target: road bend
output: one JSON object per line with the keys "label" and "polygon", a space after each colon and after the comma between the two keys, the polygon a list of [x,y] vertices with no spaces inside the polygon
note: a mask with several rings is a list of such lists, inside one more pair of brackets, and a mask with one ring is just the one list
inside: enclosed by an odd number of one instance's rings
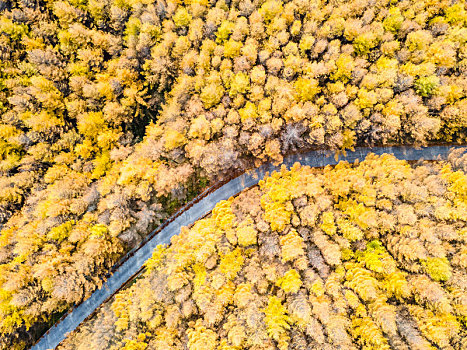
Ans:
{"label": "road bend", "polygon": [[107,280],[100,289],[96,290],[89,298],[74,308],[63,318],[52,327],[39,340],[31,349],[36,350],[54,349],[69,333],[73,331],[87,318],[95,312],[103,302],[109,298],[139,271],[147,260],[152,256],[153,251],[158,245],[170,243],[171,237],[179,233],[182,226],[189,226],[209,213],[219,201],[228,199],[245,189],[255,185],[264,178],[266,174],[279,169],[283,163],[289,168],[296,162],[311,167],[322,167],[328,165],[335,165],[340,161],[347,161],[351,163],[358,159],[363,160],[370,153],[381,155],[385,153],[394,155],[397,159],[410,161],[425,160],[441,160],[446,159],[450,150],[462,146],[431,146],[423,148],[418,148],[407,146],[396,146],[392,147],[356,148],[354,151],[347,151],[345,155],[341,155],[337,158],[333,151],[314,150],[299,154],[295,154],[285,157],[281,165],[265,164],[260,167],[244,173],[231,180],[215,190],[210,192],[203,198],[179,213],[171,222],[163,224],[159,232],[132,252]]}

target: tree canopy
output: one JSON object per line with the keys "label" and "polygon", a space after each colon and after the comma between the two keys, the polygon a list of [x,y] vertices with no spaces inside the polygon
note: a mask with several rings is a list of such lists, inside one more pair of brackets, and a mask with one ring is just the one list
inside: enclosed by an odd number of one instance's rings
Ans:
{"label": "tree canopy", "polygon": [[[467,14],[464,0],[351,0],[326,2],[321,0],[13,0],[0,2],[0,348],[24,347],[61,312],[84,299],[100,285],[110,266],[180,205],[198,194],[207,183],[266,161],[280,162],[286,153],[313,147],[342,151],[358,145],[389,144],[428,144],[434,142],[465,143],[467,139]],[[279,210],[278,228],[288,219],[288,212]]]}
{"label": "tree canopy", "polygon": [[170,246],[159,246],[146,264],[146,270],[130,287],[117,293],[92,319],[84,323],[59,346],[57,350],[106,349],[224,349],[284,350],[309,349],[464,349],[467,344],[466,234],[467,208],[467,174],[457,164],[444,162],[409,164],[390,155],[377,156],[370,154],[364,161],[351,164],[342,161],[337,166],[313,169],[295,164],[292,169],[273,173],[257,186],[244,191],[236,197],[219,203],[208,217],[198,221],[190,228],[182,228],[180,235],[173,237]]}

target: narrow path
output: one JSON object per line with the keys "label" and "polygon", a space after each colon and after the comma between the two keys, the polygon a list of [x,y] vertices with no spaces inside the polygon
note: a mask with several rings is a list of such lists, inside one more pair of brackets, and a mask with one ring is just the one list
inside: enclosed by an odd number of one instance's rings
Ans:
{"label": "narrow path", "polygon": [[[210,212],[219,201],[228,199],[245,189],[257,184],[267,173],[281,168],[270,163],[243,174],[233,179],[214,191],[209,193],[203,198],[176,216],[174,220],[163,226],[157,234],[132,253],[107,280],[101,289],[97,290],[86,300],[75,308],[64,318],[53,326],[31,349],[36,350],[54,349],[66,336],[70,332],[74,330],[106,300],[117,291],[140,270],[143,265],[151,256],[157,245],[170,243],[171,237],[179,233],[182,226],[189,226]],[[328,165],[335,165],[339,161],[353,162],[357,159],[362,160],[370,153],[381,154],[386,153],[394,155],[398,159],[411,161],[418,160],[431,160],[446,159],[451,148],[461,148],[457,146],[434,146],[418,149],[411,147],[394,147],[357,148],[336,160],[333,152],[318,150],[292,155],[284,158],[284,164],[289,168],[296,162],[313,167],[320,167]]]}

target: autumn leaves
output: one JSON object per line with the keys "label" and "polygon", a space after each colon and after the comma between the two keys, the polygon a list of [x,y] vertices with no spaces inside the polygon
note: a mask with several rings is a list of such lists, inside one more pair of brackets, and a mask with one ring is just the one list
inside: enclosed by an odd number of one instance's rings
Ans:
{"label": "autumn leaves", "polygon": [[[350,349],[430,348],[462,349],[466,340],[465,265],[465,197],[466,175],[448,163],[434,163],[412,166],[389,155],[371,156],[356,165],[341,163],[334,168],[312,169],[296,165],[289,171],[284,168],[261,181],[260,185],[216,206],[211,215],[173,237],[171,246],[158,248],[148,263],[145,275],[129,288],[119,293],[109,305],[105,304],[99,314],[66,340],[61,349],[75,349],[80,343],[89,348],[97,347],[96,338],[104,332],[112,334],[105,346],[126,349],[162,348],[200,350],[213,349],[293,349],[298,343],[310,349],[321,349],[334,346]],[[438,202],[449,208],[449,217],[439,218],[435,210]]]}

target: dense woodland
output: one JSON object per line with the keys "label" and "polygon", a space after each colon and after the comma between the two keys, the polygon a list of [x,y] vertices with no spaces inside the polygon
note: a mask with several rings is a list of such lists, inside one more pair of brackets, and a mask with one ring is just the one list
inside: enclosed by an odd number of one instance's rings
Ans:
{"label": "dense woodland", "polygon": [[146,265],[146,271],[132,286],[114,296],[91,321],[85,323],[59,346],[58,350],[150,349],[225,350],[299,350],[366,349],[429,350],[440,349],[461,350],[467,348],[467,174],[461,168],[467,171],[467,158],[412,166],[389,155],[369,155],[365,160],[354,165],[342,162],[333,168],[313,169],[296,164],[289,172],[284,168],[235,198],[219,203],[208,218],[199,221],[172,238],[170,247],[159,247]]}
{"label": "dense woodland", "polygon": [[0,0],[0,349],[22,349],[58,315],[90,295],[96,289],[111,266],[174,209],[199,192],[208,183],[232,172],[270,160],[280,162],[283,154],[313,146],[341,151],[357,145],[386,144],[426,144],[432,142],[466,143],[467,137],[467,14],[465,1],[437,0],[350,0],[346,1],[212,0],[169,1],[161,0]]}

